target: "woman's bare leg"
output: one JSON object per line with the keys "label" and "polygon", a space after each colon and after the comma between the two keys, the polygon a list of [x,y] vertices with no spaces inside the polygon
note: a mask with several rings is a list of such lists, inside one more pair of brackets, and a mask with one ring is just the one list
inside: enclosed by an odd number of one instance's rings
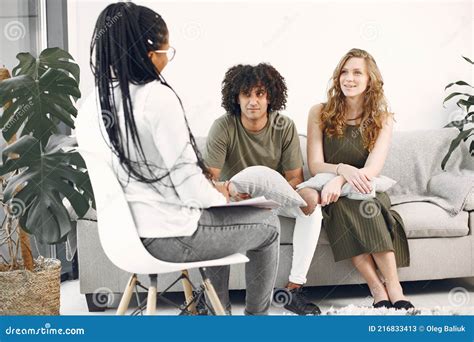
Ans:
{"label": "woman's bare leg", "polygon": [[388,294],[385,288],[376,271],[376,266],[372,257],[370,254],[365,253],[351,258],[354,265],[364,278],[368,285],[375,302],[376,303],[382,300],[388,300],[389,298]]}
{"label": "woman's bare leg", "polygon": [[374,253],[372,255],[385,280],[385,284],[386,290],[392,303],[394,303],[400,300],[407,300],[403,293],[403,290],[400,283],[397,270],[396,263],[395,255],[393,251],[384,252]]}

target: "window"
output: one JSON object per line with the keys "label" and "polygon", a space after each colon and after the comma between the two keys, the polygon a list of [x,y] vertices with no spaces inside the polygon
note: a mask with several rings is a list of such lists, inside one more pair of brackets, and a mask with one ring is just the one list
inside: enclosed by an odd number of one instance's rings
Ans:
{"label": "window", "polygon": [[2,0],[0,4],[0,26],[1,30],[0,39],[0,66],[5,67],[11,71],[18,63],[16,56],[19,52],[27,51],[35,55],[46,45],[46,32],[41,28],[46,26],[45,19],[45,15],[41,16],[44,11],[44,1],[36,0]]}

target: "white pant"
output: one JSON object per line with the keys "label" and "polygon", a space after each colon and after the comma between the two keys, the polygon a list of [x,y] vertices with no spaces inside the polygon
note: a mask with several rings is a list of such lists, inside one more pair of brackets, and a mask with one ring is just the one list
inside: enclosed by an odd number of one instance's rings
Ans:
{"label": "white pant", "polygon": [[320,235],[322,218],[321,207],[317,206],[314,212],[309,216],[297,216],[293,236],[293,252],[292,265],[289,278],[290,283],[303,284],[307,281],[306,276],[309,270],[311,263],[317,244]]}

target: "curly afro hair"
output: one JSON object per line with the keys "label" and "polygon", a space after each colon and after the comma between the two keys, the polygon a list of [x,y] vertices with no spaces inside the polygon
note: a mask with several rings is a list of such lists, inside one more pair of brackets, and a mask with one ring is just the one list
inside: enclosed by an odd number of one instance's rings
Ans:
{"label": "curly afro hair", "polygon": [[231,67],[226,73],[222,85],[222,106],[229,114],[236,115],[241,115],[241,110],[238,101],[238,97],[241,92],[248,93],[255,87],[264,87],[267,93],[267,97],[269,101],[267,112],[269,113],[285,109],[287,98],[287,89],[284,78],[281,75],[273,66],[265,63],[261,63],[256,66],[246,65],[238,65]]}

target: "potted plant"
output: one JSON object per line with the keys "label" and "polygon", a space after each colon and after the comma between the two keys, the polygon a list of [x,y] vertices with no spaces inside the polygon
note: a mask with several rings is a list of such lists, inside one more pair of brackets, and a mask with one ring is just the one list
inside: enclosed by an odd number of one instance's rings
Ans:
{"label": "potted plant", "polygon": [[[455,85],[469,89],[451,93],[443,100],[443,105],[448,101],[454,98],[458,98],[456,105],[462,110],[465,115],[461,120],[454,120],[444,127],[454,127],[458,128],[459,132],[458,136],[451,142],[449,149],[442,161],[441,166],[444,171],[446,164],[454,150],[459,146],[461,142],[466,142],[470,137],[474,135],[474,127],[469,124],[474,124],[474,111],[470,111],[471,107],[474,107],[474,94],[472,94],[472,90],[473,86],[463,80],[451,83],[446,86],[445,90]],[[471,141],[469,148],[470,156],[474,155],[474,141]],[[463,56],[463,59],[472,65],[474,62],[468,58]]]}
{"label": "potted plant", "polygon": [[0,122],[3,137],[8,143],[1,152],[0,172],[2,189],[0,200],[5,213],[0,229],[0,248],[7,249],[6,257],[0,252],[0,315],[11,314],[42,314],[55,315],[59,313],[60,260],[39,257],[34,261],[32,256],[29,235],[34,235],[39,242],[53,244],[65,241],[73,223],[66,207],[71,206],[79,218],[83,217],[93,203],[92,189],[83,159],[75,149],[75,138],[59,133],[59,124],[74,128],[73,118],[78,114],[74,104],[80,96],[79,85],[80,70],[70,54],[58,48],[49,48],[42,51],[37,59],[27,52],[16,55],[19,63],[13,70],[13,77],[9,78],[8,71],[2,70],[4,80],[0,80],[0,105],[3,109]]}

